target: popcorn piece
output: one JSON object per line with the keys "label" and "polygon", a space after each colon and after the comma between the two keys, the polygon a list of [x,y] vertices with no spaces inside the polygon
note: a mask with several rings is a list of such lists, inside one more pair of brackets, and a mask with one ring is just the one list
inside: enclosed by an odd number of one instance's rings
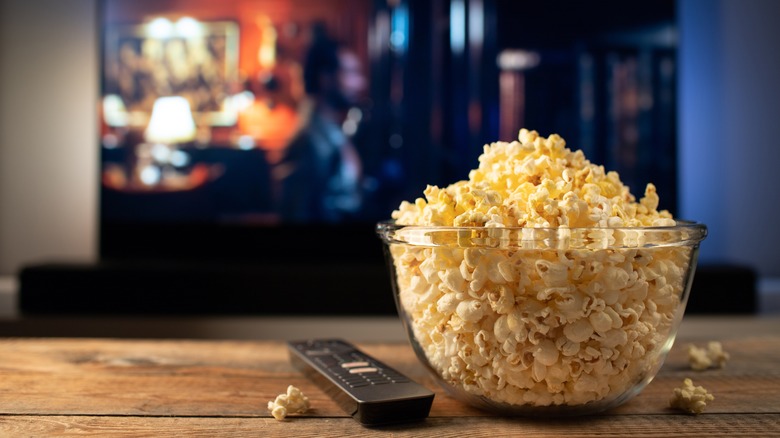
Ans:
{"label": "popcorn piece", "polygon": [[[642,231],[615,227],[672,226],[675,222],[667,211],[658,211],[658,194],[651,183],[638,203],[616,173],[590,163],[581,151],[571,152],[557,134],[546,138],[524,128],[514,143],[499,142],[487,145],[469,179],[441,188],[429,185],[415,203],[403,202],[392,215],[398,225],[453,226],[477,226],[487,230],[465,231],[451,242],[435,242],[433,248],[393,244],[389,247],[395,265],[400,307],[429,363],[448,383],[469,393],[500,403],[537,406],[577,405],[619,397],[660,366],[659,357],[676,317],[685,285],[685,273],[693,251],[690,247],[648,246]],[[479,240],[500,242],[506,227],[523,227],[516,239],[521,247],[503,248],[499,245],[472,245]],[[600,228],[575,237],[572,229],[580,227]],[[576,238],[579,242],[574,250],[568,248]],[[554,242],[540,249],[537,242]]]}
{"label": "popcorn piece", "polygon": [[682,387],[674,389],[674,393],[670,401],[670,407],[688,412],[692,414],[699,414],[703,412],[708,402],[713,401],[715,397],[701,386],[694,386],[691,378],[686,378]]}
{"label": "popcorn piece", "polygon": [[698,371],[702,371],[711,367],[722,368],[730,357],[729,353],[724,351],[720,342],[714,341],[708,342],[708,344],[706,349],[698,347],[692,344],[688,345],[688,352],[689,362],[692,369]]}
{"label": "popcorn piece", "polygon": [[698,371],[706,370],[712,365],[712,361],[704,348],[700,348],[692,344],[688,345],[688,354],[689,362],[691,369]]}
{"label": "popcorn piece", "polygon": [[309,399],[296,387],[292,385],[289,385],[285,394],[278,395],[274,401],[269,401],[267,407],[268,409],[276,420],[284,420],[288,414],[299,413],[305,413],[310,407]]}
{"label": "popcorn piece", "polygon": [[725,363],[730,359],[730,354],[724,351],[720,342],[714,341],[708,342],[708,355],[718,368],[722,368],[725,367]]}

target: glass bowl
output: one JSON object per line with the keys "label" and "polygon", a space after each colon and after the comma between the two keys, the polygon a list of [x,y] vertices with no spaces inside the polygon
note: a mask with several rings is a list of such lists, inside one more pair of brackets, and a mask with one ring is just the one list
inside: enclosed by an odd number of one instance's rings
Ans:
{"label": "glass bowl", "polygon": [[696,265],[700,242],[707,236],[706,225],[679,221],[676,226],[660,227],[602,228],[508,228],[403,226],[390,221],[378,223],[376,230],[383,241],[398,311],[416,355],[451,396],[477,407],[509,415],[587,415],[616,407],[639,393],[655,377],[674,341],[686,305]]}

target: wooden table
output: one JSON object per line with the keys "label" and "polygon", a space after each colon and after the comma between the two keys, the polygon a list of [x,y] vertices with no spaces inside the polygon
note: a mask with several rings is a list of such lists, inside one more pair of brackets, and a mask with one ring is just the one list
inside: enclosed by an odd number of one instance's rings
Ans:
{"label": "wooden table", "polygon": [[[0,436],[72,435],[77,436],[331,436],[536,436],[780,436],[780,319],[744,321],[729,331],[731,320],[723,317],[698,328],[696,332],[679,338],[660,374],[641,394],[624,405],[605,414],[584,418],[546,420],[522,418],[500,418],[462,405],[439,390],[415,358],[409,346],[401,343],[359,343],[368,353],[416,379],[437,392],[429,418],[423,422],[367,429],[345,415],[331,399],[291,367],[283,341],[141,340],[44,338],[0,338]],[[695,372],[688,369],[685,348],[689,341],[716,340],[707,334],[716,332],[731,357],[725,369]],[[666,408],[673,390],[687,376],[716,395],[703,415],[691,416]],[[266,410],[266,402],[284,391],[289,384],[297,385],[311,400],[312,409],[305,416],[293,416],[284,421],[275,421]]]}

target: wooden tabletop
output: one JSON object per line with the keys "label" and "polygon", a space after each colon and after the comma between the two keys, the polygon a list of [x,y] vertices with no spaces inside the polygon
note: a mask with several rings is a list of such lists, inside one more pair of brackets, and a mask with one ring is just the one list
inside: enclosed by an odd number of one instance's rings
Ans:
{"label": "wooden tabletop", "polygon": [[[285,343],[270,341],[151,340],[39,338],[0,338],[0,436],[74,435],[79,436],[319,436],[519,436],[780,436],[780,319],[741,322],[737,330],[729,332],[729,318],[713,319],[711,333],[729,333],[717,339],[703,337],[709,331],[700,327],[699,335],[679,338],[660,374],[641,394],[624,405],[606,413],[584,418],[546,420],[497,417],[465,406],[444,394],[418,363],[410,347],[403,343],[359,343],[363,350],[437,392],[429,418],[422,422],[367,429],[356,422],[290,365]],[[716,396],[701,416],[686,415],[666,408],[673,390],[687,376]],[[685,348],[689,341],[720,340],[732,357],[725,368],[698,372],[689,369]],[[283,422],[271,418],[265,404],[292,384],[299,387],[310,399],[312,409],[304,416],[292,416]]]}

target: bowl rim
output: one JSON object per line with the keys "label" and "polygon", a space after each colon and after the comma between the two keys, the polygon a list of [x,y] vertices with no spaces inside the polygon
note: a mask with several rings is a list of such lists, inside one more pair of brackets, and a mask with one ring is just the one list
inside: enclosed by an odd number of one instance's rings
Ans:
{"label": "bowl rim", "polygon": [[[676,220],[675,226],[607,227],[515,227],[453,226],[408,225],[397,224],[393,219],[378,222],[375,231],[386,244],[402,244],[416,246],[437,246],[503,248],[536,249],[541,248],[528,248],[529,244],[538,243],[549,249],[629,249],[639,249],[663,246],[696,246],[707,237],[708,229],[706,225],[694,221]],[[614,245],[610,244],[593,246],[594,241],[606,237],[613,237],[617,235],[633,239],[640,235],[643,243],[627,244]],[[436,242],[436,237],[449,236],[457,237],[457,245]],[[583,239],[587,242],[569,248],[572,239]],[[407,238],[401,238],[400,234],[404,234]],[[566,242],[565,247],[561,247],[562,242]]]}

